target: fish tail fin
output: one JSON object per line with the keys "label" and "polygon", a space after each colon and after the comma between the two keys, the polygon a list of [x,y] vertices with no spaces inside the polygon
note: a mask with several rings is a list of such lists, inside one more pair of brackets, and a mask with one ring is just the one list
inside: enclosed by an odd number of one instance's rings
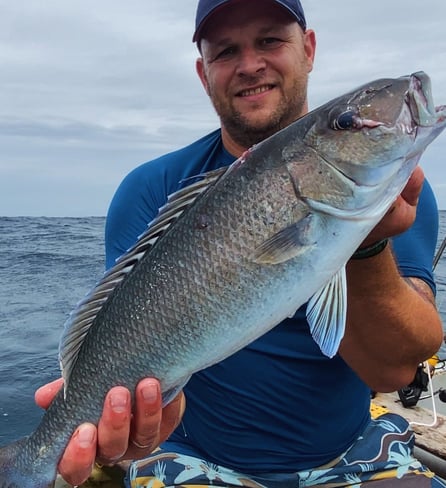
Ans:
{"label": "fish tail fin", "polygon": [[54,488],[54,477],[48,478],[38,470],[33,468],[33,460],[31,459],[27,462],[25,451],[26,449],[27,437],[13,443],[0,448],[0,488]]}

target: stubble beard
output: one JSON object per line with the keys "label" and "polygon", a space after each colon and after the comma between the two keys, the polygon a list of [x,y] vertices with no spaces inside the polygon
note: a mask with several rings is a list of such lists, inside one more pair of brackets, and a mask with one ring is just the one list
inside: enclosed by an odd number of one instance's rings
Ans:
{"label": "stubble beard", "polygon": [[223,103],[211,93],[211,100],[224,128],[232,139],[239,145],[247,149],[274,134],[302,116],[307,98],[307,80],[303,81],[296,81],[292,91],[293,96],[289,97],[283,97],[281,101],[271,113],[266,121],[252,121],[232,106]]}

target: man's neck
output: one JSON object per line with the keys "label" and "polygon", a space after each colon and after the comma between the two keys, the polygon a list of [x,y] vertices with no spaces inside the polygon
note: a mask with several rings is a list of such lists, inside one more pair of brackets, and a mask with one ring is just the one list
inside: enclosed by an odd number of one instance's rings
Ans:
{"label": "man's neck", "polygon": [[248,148],[246,148],[240,145],[230,137],[230,136],[224,128],[221,129],[222,133],[222,139],[223,145],[226,150],[227,151],[236,158],[239,158]]}

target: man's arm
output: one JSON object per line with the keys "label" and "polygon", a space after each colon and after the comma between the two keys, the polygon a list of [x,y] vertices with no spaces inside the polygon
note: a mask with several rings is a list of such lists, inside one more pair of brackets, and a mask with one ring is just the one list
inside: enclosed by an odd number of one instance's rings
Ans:
{"label": "man's arm", "polygon": [[[416,278],[405,279],[401,275],[389,244],[386,249],[378,255],[364,259],[350,260],[347,266],[348,306],[346,334],[341,344],[340,353],[345,360],[374,391],[394,391],[412,382],[418,364],[438,351],[443,339],[442,323],[436,308],[432,291],[426,283]],[[422,170],[418,167],[405,189],[392,208],[367,239],[365,245],[398,234],[409,228],[415,220],[417,204],[424,178]]]}
{"label": "man's arm", "polygon": [[[435,307],[432,291],[422,280],[412,279],[409,281],[401,277],[389,246],[380,254],[360,262],[351,260],[348,265],[348,308],[346,333],[341,344],[340,353],[344,359],[374,391],[394,391],[408,384],[413,380],[418,364],[438,351],[443,338],[441,320]],[[412,280],[417,286],[411,285]]]}

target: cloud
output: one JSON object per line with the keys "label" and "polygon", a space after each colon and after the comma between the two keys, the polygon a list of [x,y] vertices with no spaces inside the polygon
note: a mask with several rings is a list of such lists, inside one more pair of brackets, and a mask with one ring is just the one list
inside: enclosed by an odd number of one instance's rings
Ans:
{"label": "cloud", "polygon": [[[2,11],[0,18],[0,145],[0,215],[103,215],[117,186],[126,173],[138,164],[188,143],[217,127],[218,121],[195,73],[194,63],[198,53],[191,41],[196,0],[130,0],[124,3],[117,0],[62,2],[58,0],[20,0],[9,2],[0,0]],[[377,3],[346,0],[342,3],[304,1],[309,26],[317,30],[318,48],[315,68],[311,76],[309,95],[312,108],[375,77],[398,76],[422,69],[431,74],[435,98],[445,102],[446,72],[446,38],[443,34],[446,5],[442,0],[431,0],[427,8],[401,0],[388,1],[384,10]],[[446,153],[446,143],[444,135],[426,159],[426,173],[434,179],[439,200],[446,209],[446,172],[443,168],[442,155]]]}

